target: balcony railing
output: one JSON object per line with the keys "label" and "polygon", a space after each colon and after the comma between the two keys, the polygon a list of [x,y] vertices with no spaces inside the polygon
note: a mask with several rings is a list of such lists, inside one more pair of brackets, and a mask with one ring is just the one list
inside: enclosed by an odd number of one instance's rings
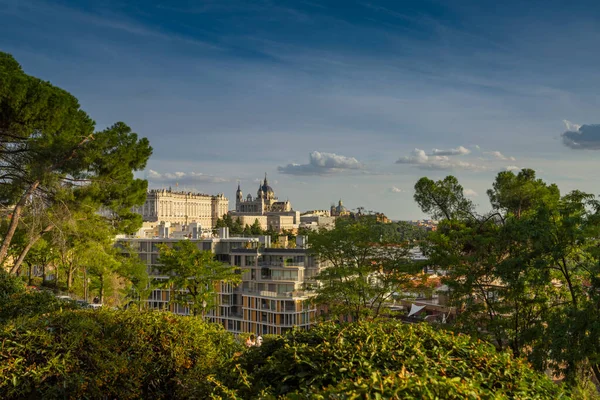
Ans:
{"label": "balcony railing", "polygon": [[268,297],[286,298],[303,297],[308,295],[311,293],[304,291],[298,291],[284,292],[280,293],[271,291],[261,291],[257,290],[243,289],[242,293],[249,295],[254,295]]}
{"label": "balcony railing", "polygon": [[298,277],[281,277],[277,276],[261,275],[260,279],[263,280],[282,281],[287,281],[294,282],[298,281]]}
{"label": "balcony railing", "polygon": [[258,266],[263,267],[304,267],[304,262],[286,262],[272,261],[270,262],[260,262],[259,261]]}

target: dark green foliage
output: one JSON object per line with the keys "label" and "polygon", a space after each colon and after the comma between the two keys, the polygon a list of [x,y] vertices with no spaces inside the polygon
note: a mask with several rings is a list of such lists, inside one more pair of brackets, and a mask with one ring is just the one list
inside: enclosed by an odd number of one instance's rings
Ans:
{"label": "dark green foliage", "polygon": [[21,278],[9,274],[0,269],[0,325],[20,317],[24,317],[40,315],[64,309],[73,309],[77,308],[75,304],[57,299],[53,293],[45,291],[30,290],[26,288]]}
{"label": "dark green foliage", "polygon": [[535,372],[521,359],[514,359],[508,352],[496,352],[493,346],[464,336],[436,330],[426,324],[410,325],[388,321],[336,325],[332,323],[322,324],[308,331],[294,331],[284,337],[265,340],[263,347],[251,349],[235,362],[240,365],[237,369],[232,367],[230,386],[239,385],[239,398],[259,398],[266,395],[284,395],[290,398],[354,398],[459,399],[526,398],[549,399],[566,398],[561,388],[543,375]]}
{"label": "dark green foliage", "polygon": [[76,398],[101,399],[173,398],[184,399],[226,398],[237,399],[266,398],[394,398],[453,399],[522,398],[553,399],[566,398],[562,387],[530,369],[524,359],[515,359],[507,352],[496,352],[492,346],[465,336],[437,330],[429,325],[407,325],[393,321],[364,322],[341,325],[330,323],[319,325],[308,331],[291,331],[285,337],[266,335],[262,347],[246,349],[219,325],[207,323],[198,318],[176,316],[171,313],[98,310],[59,311],[34,318],[21,318],[0,326],[0,377],[0,399],[38,398],[51,399]]}
{"label": "dark green foliage", "polygon": [[76,98],[66,91],[24,73],[18,64],[10,55],[0,52],[0,168],[0,204],[11,210],[11,216],[4,223],[1,230],[0,263],[13,262],[11,273],[17,273],[32,245],[43,237],[47,239],[58,230],[64,231],[64,226],[96,216],[102,211],[102,223],[113,229],[112,236],[118,233],[132,233],[141,226],[141,216],[131,212],[131,207],[143,204],[146,195],[147,181],[134,178],[134,172],[144,168],[152,150],[147,139],[138,137],[125,123],[118,122],[100,132],[94,132],[94,122],[81,108]]}
{"label": "dark green foliage", "polygon": [[471,201],[464,197],[463,188],[455,177],[450,175],[442,180],[437,181],[433,181],[426,177],[421,178],[415,185],[415,189],[414,200],[421,208],[424,213],[428,213],[435,219],[446,219],[467,218],[472,216],[474,207]]}
{"label": "dark green foliage", "polygon": [[46,317],[20,321],[0,327],[0,340],[2,347],[0,358],[0,399],[40,398],[49,399],[80,398],[97,399],[181,398],[208,398],[213,386],[207,378],[219,370],[224,360],[228,360],[242,347],[218,325],[204,323],[200,319],[175,316],[168,313],[82,310],[71,312],[55,313]]}

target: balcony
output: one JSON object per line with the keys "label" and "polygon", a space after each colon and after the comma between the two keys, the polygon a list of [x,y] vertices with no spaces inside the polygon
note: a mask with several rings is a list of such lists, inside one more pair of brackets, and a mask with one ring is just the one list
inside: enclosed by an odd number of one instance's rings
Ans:
{"label": "balcony", "polygon": [[270,262],[259,262],[258,265],[260,267],[304,267],[304,262],[286,262],[272,261]]}
{"label": "balcony", "polygon": [[261,296],[265,297],[280,298],[289,298],[304,297],[310,294],[309,292],[303,291],[295,291],[279,293],[270,291],[261,291],[255,290],[253,291],[249,289],[244,289],[242,294],[248,295]]}
{"label": "balcony", "polygon": [[296,282],[298,281],[298,277],[276,277],[268,275],[261,275],[260,278],[261,280],[276,281],[281,281]]}

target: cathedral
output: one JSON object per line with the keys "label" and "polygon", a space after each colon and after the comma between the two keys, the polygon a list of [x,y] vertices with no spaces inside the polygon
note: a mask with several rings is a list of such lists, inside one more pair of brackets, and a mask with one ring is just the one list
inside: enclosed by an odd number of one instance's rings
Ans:
{"label": "cathedral", "polygon": [[255,213],[261,215],[263,215],[269,212],[287,212],[292,211],[291,203],[288,200],[284,201],[278,201],[273,189],[269,186],[266,173],[265,176],[264,181],[259,184],[256,198],[252,198],[251,194],[247,195],[245,200],[239,183],[236,193],[236,212],[243,213]]}
{"label": "cathedral", "polygon": [[283,201],[278,200],[273,189],[269,184],[265,173],[265,178],[259,185],[256,196],[254,199],[250,193],[245,198],[239,184],[236,193],[236,205],[235,210],[228,213],[235,219],[237,218],[244,225],[252,225],[257,219],[263,229],[271,229],[275,231],[290,230],[296,230],[300,221],[299,212],[294,211],[289,200]]}

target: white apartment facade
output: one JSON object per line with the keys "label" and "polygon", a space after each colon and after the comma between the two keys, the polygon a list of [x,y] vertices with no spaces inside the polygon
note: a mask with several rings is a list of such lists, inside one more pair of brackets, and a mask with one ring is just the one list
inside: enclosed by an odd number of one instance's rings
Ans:
{"label": "white apartment facade", "polygon": [[[304,247],[304,239],[298,239],[298,248],[292,249],[271,248],[269,236],[253,237],[229,237],[227,228],[219,228],[219,237],[205,239],[195,238],[183,239],[194,241],[201,250],[212,251],[218,260],[239,267],[243,282],[235,287],[229,284],[220,283],[217,307],[208,314],[209,320],[221,324],[228,330],[235,333],[250,332],[257,334],[280,334],[294,327],[298,327],[306,329],[317,322],[317,309],[307,301],[312,295],[308,288],[313,283],[312,278],[318,273],[320,266]],[[178,239],[164,238],[120,238],[120,242],[127,243],[137,251],[141,260],[148,266],[148,271],[154,279],[167,279],[157,274],[156,268],[159,256],[158,245],[164,243],[176,243]],[[165,310],[184,315],[189,314],[189,308],[176,305],[171,302],[171,289],[154,289],[146,302],[149,308]]]}

